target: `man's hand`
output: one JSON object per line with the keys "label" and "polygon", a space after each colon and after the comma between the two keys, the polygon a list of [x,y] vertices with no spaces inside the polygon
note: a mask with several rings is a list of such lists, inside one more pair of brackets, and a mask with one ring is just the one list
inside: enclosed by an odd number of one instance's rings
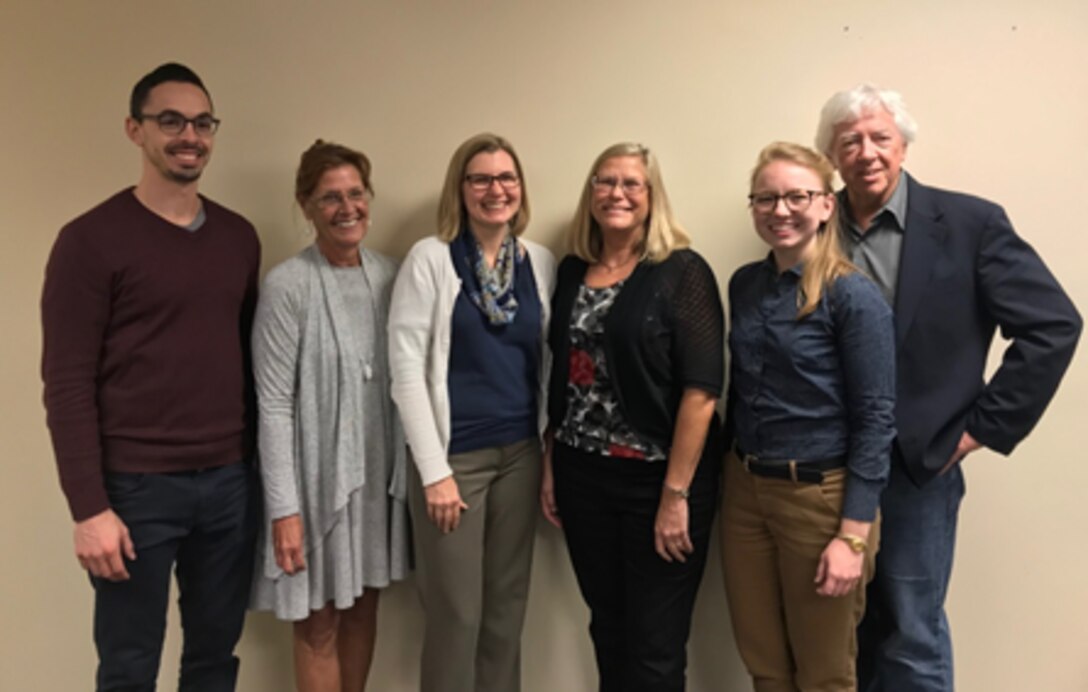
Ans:
{"label": "man's hand", "polygon": [[305,570],[303,523],[298,513],[273,520],[272,525],[274,554],[277,565],[289,576]]}
{"label": "man's hand", "polygon": [[125,566],[123,557],[135,561],[136,555],[127,527],[110,508],[100,513],[77,523],[74,530],[74,542],[76,556],[81,566],[89,571],[93,576],[113,581],[121,581],[128,580],[130,576]]}
{"label": "man's hand", "polygon": [[457,484],[453,476],[448,476],[442,479],[424,487],[428,516],[443,534],[447,534],[453,531],[458,527],[462,511],[467,510],[468,506],[461,498]]}
{"label": "man's hand", "polygon": [[940,471],[938,475],[942,475],[946,473],[956,464],[963,460],[968,454],[981,448],[983,446],[966,431],[964,431],[958,444],[950,459]]}

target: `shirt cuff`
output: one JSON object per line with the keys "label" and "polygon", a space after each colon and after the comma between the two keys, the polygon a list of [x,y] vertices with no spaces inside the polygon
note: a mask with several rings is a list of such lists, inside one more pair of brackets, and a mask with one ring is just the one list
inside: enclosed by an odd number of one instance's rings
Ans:
{"label": "shirt cuff", "polygon": [[871,522],[875,520],[880,501],[880,497],[885,483],[865,480],[848,473],[846,483],[842,513],[842,518],[865,522]]}

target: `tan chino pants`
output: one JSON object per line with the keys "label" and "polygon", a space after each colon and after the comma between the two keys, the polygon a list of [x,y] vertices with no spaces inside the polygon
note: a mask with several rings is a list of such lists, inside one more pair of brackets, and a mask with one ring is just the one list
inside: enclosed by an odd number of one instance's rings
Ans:
{"label": "tan chino pants", "polygon": [[757,692],[843,692],[855,690],[856,627],[865,608],[865,586],[871,578],[879,539],[879,525],[875,522],[869,536],[862,583],[851,593],[838,599],[817,594],[814,580],[820,555],[839,530],[846,469],[827,472],[821,485],[750,475],[734,452],[726,456],[721,538],[724,579],[735,639]]}

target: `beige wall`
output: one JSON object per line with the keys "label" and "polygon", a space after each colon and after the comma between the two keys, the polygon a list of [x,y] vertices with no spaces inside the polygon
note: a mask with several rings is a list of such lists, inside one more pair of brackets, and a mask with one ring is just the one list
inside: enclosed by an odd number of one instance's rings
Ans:
{"label": "beige wall", "polygon": [[[140,74],[173,58],[190,64],[206,79],[224,123],[202,190],[249,217],[261,231],[267,269],[308,242],[291,201],[291,179],[298,154],[317,136],[343,141],[372,155],[378,191],[370,245],[400,256],[414,240],[430,232],[444,167],[453,148],[468,135],[491,128],[516,142],[526,166],[536,219],[528,235],[557,249],[590,160],[605,146],[620,139],[641,140],[659,153],[675,207],[723,284],[737,265],[761,254],[744,207],[748,171],[758,149],[773,138],[811,142],[818,110],[831,92],[867,79],[901,89],[922,128],[907,165],[921,180],[998,199],[1083,309],[1087,306],[1084,161],[1088,159],[1088,5],[1081,0],[891,1],[696,0],[666,4],[656,0],[520,2],[383,0],[306,3],[5,0],[0,7],[0,125],[5,151],[0,172],[0,211],[8,245],[0,256],[4,339],[0,340],[0,455],[4,468],[0,492],[0,690],[88,690],[95,660],[90,640],[91,591],[71,554],[71,527],[56,480],[40,402],[38,300],[44,260],[61,224],[137,178],[138,153],[121,133],[128,91]],[[1088,395],[1088,368],[1080,357],[1040,426],[1009,462],[986,452],[971,458],[950,605],[957,650],[959,688],[969,692],[1074,691],[1088,689],[1088,558],[1086,552],[1088,467],[1080,441]],[[525,643],[526,690],[590,690],[593,671],[583,607],[559,535],[541,525]],[[714,552],[699,601],[691,644],[690,687],[693,691],[745,689],[745,676],[734,651]],[[372,690],[409,690],[415,682],[422,616],[410,585],[399,585],[384,596]],[[243,691],[289,689],[289,627],[253,615],[241,644]],[[173,681],[178,632],[171,629],[162,680]]]}

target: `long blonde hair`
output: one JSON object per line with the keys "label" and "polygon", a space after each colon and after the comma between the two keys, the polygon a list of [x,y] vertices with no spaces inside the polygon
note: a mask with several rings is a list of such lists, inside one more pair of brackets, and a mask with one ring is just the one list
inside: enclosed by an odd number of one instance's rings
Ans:
{"label": "long blonde hair", "polygon": [[[818,231],[811,257],[804,263],[797,299],[798,310],[796,318],[801,319],[815,311],[826,288],[838,278],[858,270],[846,256],[841,245],[837,208]],[[834,167],[826,157],[813,149],[798,144],[786,142],[773,142],[764,148],[758,155],[756,164],[752,172],[750,185],[753,192],[757,178],[765,167],[775,161],[784,161],[807,169],[817,174],[822,184],[822,192],[833,194]]]}
{"label": "long blonde hair", "polygon": [[603,242],[600,228],[591,213],[593,196],[591,180],[607,159],[629,156],[639,157],[646,170],[650,209],[646,225],[645,237],[639,249],[641,258],[654,262],[662,262],[675,250],[690,246],[690,237],[675,218],[670,205],[657,159],[649,149],[639,144],[626,142],[610,146],[597,157],[590,169],[585,181],[576,213],[568,232],[568,244],[571,252],[586,262],[594,263],[599,260]]}

